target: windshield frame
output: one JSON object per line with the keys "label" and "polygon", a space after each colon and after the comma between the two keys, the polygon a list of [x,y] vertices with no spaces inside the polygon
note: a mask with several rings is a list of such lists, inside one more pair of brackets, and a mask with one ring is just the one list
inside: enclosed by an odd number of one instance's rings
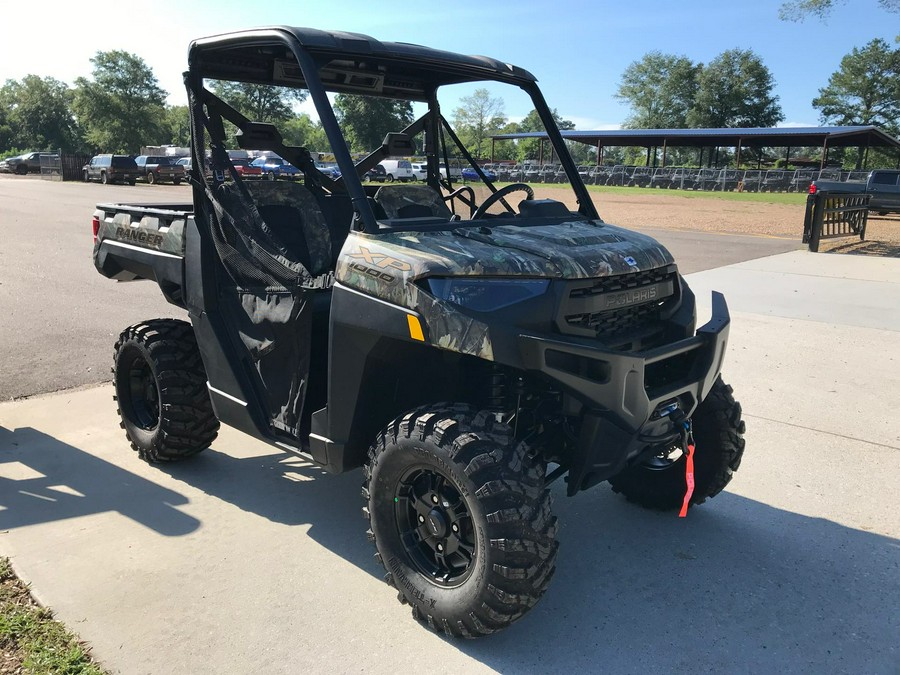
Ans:
{"label": "windshield frame", "polygon": [[[419,120],[427,138],[440,139],[443,119],[437,93],[440,87],[448,84],[493,82],[517,86],[528,95],[544,127],[551,145],[567,177],[582,216],[588,219],[600,219],[533,74],[514,66],[484,57],[471,57],[400,43],[380,43],[364,36],[296,28],[279,27],[240,32],[193,41],[189,50],[189,72],[185,80],[188,87],[200,91],[204,78],[306,88],[318,115],[342,176],[340,183],[349,195],[361,230],[373,234],[379,232],[379,225],[362,183],[363,163],[354,163],[328,96],[332,92],[346,92],[427,103],[428,113]],[[400,97],[394,92],[353,91],[347,84],[323,83],[321,73],[326,66],[342,59],[357,63],[393,66],[422,74],[421,90]],[[447,159],[439,155],[440,143],[426,141],[426,159],[429,183],[436,188],[442,186],[438,163]],[[263,65],[252,70],[236,58],[229,61],[230,51],[250,49]],[[284,81],[290,64],[284,65],[285,52],[278,58],[279,48],[285,48],[295,57],[299,72],[291,71],[291,82]],[[491,191],[496,191],[472,157],[461,147],[463,154]],[[281,78],[275,76],[280,64]]]}

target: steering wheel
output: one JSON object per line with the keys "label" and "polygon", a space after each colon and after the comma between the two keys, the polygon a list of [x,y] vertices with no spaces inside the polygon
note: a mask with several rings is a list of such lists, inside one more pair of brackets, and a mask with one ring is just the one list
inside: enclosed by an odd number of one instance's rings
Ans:
{"label": "steering wheel", "polygon": [[[503,200],[508,194],[518,191],[522,191],[526,193],[526,200],[534,200],[534,191],[529,185],[522,183],[514,183],[504,187],[488,196],[485,200],[471,216],[471,220],[477,220],[484,216],[488,209],[499,201]],[[512,212],[512,208],[504,201],[504,205]]]}
{"label": "steering wheel", "polygon": [[[445,202],[449,202],[456,198],[460,198],[461,203],[469,205],[470,210],[470,219],[474,211],[475,199],[475,194],[474,190],[471,186],[465,185],[459,187],[449,194],[443,197]],[[460,197],[462,194],[466,194],[468,198],[468,202]]]}

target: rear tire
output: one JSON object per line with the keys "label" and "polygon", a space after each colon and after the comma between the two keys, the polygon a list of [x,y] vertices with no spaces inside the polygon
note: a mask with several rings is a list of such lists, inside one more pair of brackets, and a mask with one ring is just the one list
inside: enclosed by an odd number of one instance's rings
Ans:
{"label": "rear tire", "polygon": [[105,185],[108,184],[108,177],[106,172],[102,172],[100,178],[100,182]]}
{"label": "rear tire", "polygon": [[28,173],[28,168],[25,164],[20,164],[16,166],[15,173],[20,176],[25,175]]}
{"label": "rear tire", "polygon": [[460,637],[480,637],[503,629],[525,614],[543,595],[553,574],[558,547],[549,491],[544,488],[544,466],[532,459],[525,443],[516,443],[509,426],[495,422],[491,412],[477,412],[465,405],[444,404],[415,410],[393,421],[378,437],[370,452],[363,492],[377,559],[385,568],[387,583],[399,589],[398,600],[411,605],[413,616],[437,631]]}
{"label": "rear tire", "polygon": [[196,454],[209,447],[217,435],[219,423],[214,414],[206,385],[206,376],[192,327],[187,322],[171,319],[157,319],[134,325],[123,331],[116,343],[113,372],[120,425],[140,458],[151,463],[184,459]]}
{"label": "rear tire", "polygon": [[180,185],[182,181],[181,180],[180,178],[175,178],[173,181],[174,185],[176,186]]}
{"label": "rear tire", "polygon": [[84,171],[82,175],[83,182],[89,182],[89,175],[87,171]]}
{"label": "rear tire", "polygon": [[[741,417],[741,406],[733,397],[731,387],[718,378],[706,399],[700,403],[692,418],[695,447],[694,462],[695,486],[690,505],[698,505],[722,491],[739,468],[745,447],[745,425]],[[627,469],[609,480],[614,492],[624,495],[629,501],[657,510],[674,510],[681,507],[685,493],[685,456],[681,453],[677,459],[658,458]]]}
{"label": "rear tire", "polygon": [[394,181],[394,176],[391,174],[387,174],[386,178],[384,179],[389,183],[395,182]]}
{"label": "rear tire", "polygon": [[148,172],[147,177],[147,182],[152,185],[157,183],[158,179],[155,173],[151,171],[152,172]]}

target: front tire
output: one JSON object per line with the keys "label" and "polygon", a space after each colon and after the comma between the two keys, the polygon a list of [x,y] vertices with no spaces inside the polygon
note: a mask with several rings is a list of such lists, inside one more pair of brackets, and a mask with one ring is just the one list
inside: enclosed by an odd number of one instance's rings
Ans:
{"label": "front tire", "polygon": [[[707,397],[700,404],[692,417],[695,444],[694,463],[695,486],[690,505],[698,505],[720,493],[730,481],[740,465],[745,446],[745,425],[741,417],[741,406],[733,397],[731,387],[718,378]],[[657,510],[675,510],[681,507],[686,489],[685,456],[678,447],[674,453],[657,457],[627,469],[609,480],[614,492],[624,495],[629,501]]]}
{"label": "front tire", "polygon": [[148,172],[147,177],[147,182],[152,185],[157,183],[158,182],[158,178],[155,173],[151,171],[152,172]]}
{"label": "front tire", "polygon": [[363,490],[370,527],[369,535],[377,549],[376,557],[388,573],[384,579],[399,590],[398,600],[411,605],[413,616],[437,631],[468,638],[484,636],[507,627],[534,606],[544,593],[553,574],[558,545],[555,539],[556,519],[551,513],[549,492],[544,487],[544,466],[530,457],[526,444],[516,442],[508,425],[497,423],[490,411],[477,412],[465,405],[444,405],[417,409],[393,421],[380,435],[370,451]]}
{"label": "front tire", "polygon": [[184,459],[208,448],[217,435],[219,423],[214,414],[206,385],[206,376],[192,327],[187,322],[171,319],[157,319],[134,325],[123,331],[116,343],[113,373],[120,425],[140,458],[151,463]]}

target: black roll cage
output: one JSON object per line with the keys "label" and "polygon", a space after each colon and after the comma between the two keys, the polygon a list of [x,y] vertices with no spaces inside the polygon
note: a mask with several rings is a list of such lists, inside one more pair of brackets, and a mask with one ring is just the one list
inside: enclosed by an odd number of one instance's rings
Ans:
{"label": "black roll cage", "polygon": [[[401,132],[414,135],[426,129],[427,182],[434,187],[442,186],[453,193],[449,162],[443,135],[447,132],[484,183],[496,193],[478,164],[465,149],[440,111],[436,90],[442,85],[461,82],[489,80],[517,85],[530,96],[554,149],[576,195],[580,213],[589,219],[597,219],[598,215],[534,77],[526,71],[481,57],[466,57],[404,44],[377,43],[367,36],[277,27],[244,31],[195,40],[189,48],[189,71],[185,75],[186,86],[193,90],[198,100],[205,100],[202,91],[204,77],[269,84],[282,84],[258,71],[250,72],[237,57],[227,64],[216,63],[217,72],[208,70],[207,55],[219,53],[224,58],[228,51],[243,48],[273,48],[286,47],[295,58],[342,175],[338,182],[349,196],[359,220],[359,229],[367,233],[378,233],[379,227],[360,178],[360,169],[387,151],[384,146],[356,164],[353,160],[327,95],[328,90],[353,92],[351,88],[333,86],[327,90],[320,77],[320,68],[338,57],[372,58],[373,54],[361,43],[366,42],[408,53],[401,56],[384,53],[374,57],[383,62],[409,62],[414,59],[433,64],[435,71],[445,73],[444,81],[437,81],[420,96],[405,95],[410,100],[419,100],[429,105],[428,113]],[[442,177],[438,164],[439,150],[443,151],[447,175]],[[298,33],[311,43],[309,49],[298,37]],[[470,203],[460,195],[461,200],[474,209],[474,198]],[[358,93],[375,96],[379,95],[367,91]],[[202,151],[197,148],[196,152],[203,161]]]}

